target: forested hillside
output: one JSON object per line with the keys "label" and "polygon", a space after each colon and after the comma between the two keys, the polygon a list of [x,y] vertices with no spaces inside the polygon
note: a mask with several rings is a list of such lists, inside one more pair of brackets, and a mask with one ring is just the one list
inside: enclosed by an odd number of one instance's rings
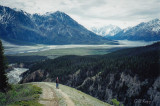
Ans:
{"label": "forested hillside", "polygon": [[[116,98],[119,102],[120,101],[125,105],[129,106],[137,104],[148,105],[156,105],[160,104],[160,82],[159,84],[160,78],[160,42],[155,43],[155,44],[147,46],[121,50],[115,52],[100,56],[65,56],[57,58],[53,60],[47,60],[38,62],[31,67],[29,71],[25,72],[23,75],[23,79],[20,83],[39,81],[55,81],[56,77],[58,76],[60,80],[60,83],[71,86],[100,99],[109,103],[111,103],[112,98]],[[143,102],[139,101],[143,99]]]}

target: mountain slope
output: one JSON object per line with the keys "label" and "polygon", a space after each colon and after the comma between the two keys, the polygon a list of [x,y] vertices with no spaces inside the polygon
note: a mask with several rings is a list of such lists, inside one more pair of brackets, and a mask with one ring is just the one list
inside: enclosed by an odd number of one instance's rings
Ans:
{"label": "mountain slope", "polygon": [[143,22],[138,25],[137,26],[122,30],[122,31],[118,33],[114,36],[112,37],[108,37],[108,38],[116,40],[125,40],[123,39],[132,40],[138,40],[151,41],[155,41],[160,40],[160,21],[159,19],[156,19],[152,20],[148,22],[145,23]]}
{"label": "mountain slope", "polygon": [[70,17],[66,14],[58,11],[54,13],[50,13],[43,15],[34,14],[32,15],[27,13],[23,11],[16,11],[10,8],[2,6],[0,6],[0,37],[5,40],[14,43],[20,42],[21,43],[23,42],[28,43],[32,43],[51,44],[110,44],[114,43],[114,42],[105,38],[98,36],[85,28]]}
{"label": "mountain slope", "polygon": [[106,36],[113,36],[123,30],[117,26],[113,25],[107,25],[109,26],[99,27],[101,28],[91,27],[91,31],[97,34],[98,35],[105,37]]}
{"label": "mountain slope", "polygon": [[90,96],[79,91],[73,88],[65,86],[60,84],[59,87],[61,88],[57,89],[56,88],[55,83],[39,82],[35,82],[37,83],[31,83],[34,84],[42,88],[43,91],[40,97],[39,103],[40,101],[40,103],[45,105],[46,106],[65,106],[63,105],[72,106],[93,106],[91,105],[100,106],[110,106],[110,105],[99,100]]}
{"label": "mountain slope", "polygon": [[[160,53],[160,42],[147,46],[120,50],[115,52],[104,55],[98,56],[64,56],[51,60],[42,61],[34,64],[30,69],[30,70],[26,72],[22,75],[23,79],[21,83],[29,82],[44,81],[54,81],[58,75],[60,82],[67,85],[78,89],[99,99],[104,101],[110,103],[112,99],[117,98],[117,100],[122,102],[124,105],[129,106],[138,104],[145,105],[154,105],[158,106],[160,97],[159,85],[160,75],[159,71],[160,67],[160,63],[159,59]],[[142,97],[145,101],[149,101],[149,104],[145,102],[146,103],[135,101],[136,99],[141,100]]]}
{"label": "mountain slope", "polygon": [[39,39],[43,39],[43,38],[40,34],[38,30],[30,18],[29,15],[22,11],[16,11],[10,8],[6,7],[0,6],[0,37],[5,40],[11,42],[15,43],[18,42],[32,42],[37,43],[41,40]]}

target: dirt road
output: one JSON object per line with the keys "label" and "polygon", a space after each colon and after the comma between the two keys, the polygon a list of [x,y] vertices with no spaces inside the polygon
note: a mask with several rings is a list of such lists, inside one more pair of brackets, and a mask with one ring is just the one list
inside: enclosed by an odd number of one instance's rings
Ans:
{"label": "dirt road", "polygon": [[55,85],[54,83],[42,82],[35,82],[37,83],[32,83],[42,88],[43,92],[40,96],[40,98],[39,103],[43,104],[45,106],[61,106],[61,104],[59,104],[59,98],[56,94],[58,93],[64,100],[66,105],[69,106],[74,106],[74,104],[72,100],[71,100],[67,94],[60,89],[56,89]]}

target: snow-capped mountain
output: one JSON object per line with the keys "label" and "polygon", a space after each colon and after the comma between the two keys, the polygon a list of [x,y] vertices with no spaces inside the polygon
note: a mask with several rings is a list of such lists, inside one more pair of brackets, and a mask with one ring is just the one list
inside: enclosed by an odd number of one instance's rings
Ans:
{"label": "snow-capped mountain", "polygon": [[107,25],[109,26],[99,27],[101,28],[91,27],[91,31],[97,34],[97,35],[104,36],[102,37],[107,36],[113,36],[122,30],[122,29],[117,26],[113,25]]}
{"label": "snow-capped mountain", "polygon": [[121,31],[114,36],[113,37],[109,37],[110,39],[119,40],[125,40],[123,39],[132,40],[138,40],[151,41],[155,41],[160,40],[160,21],[159,19],[156,19],[152,20],[148,22],[143,22],[139,24],[136,26],[125,29]]}
{"label": "snow-capped mountain", "polygon": [[101,37],[88,30],[70,17],[66,14],[62,12],[58,11],[54,13],[48,13],[44,15],[34,14],[32,15],[27,13],[23,11],[19,11],[8,7],[0,6],[0,38],[10,42],[15,43],[19,42],[23,44],[24,42],[27,43],[32,43],[51,44],[96,44],[113,43],[113,41],[109,40],[106,38]]}

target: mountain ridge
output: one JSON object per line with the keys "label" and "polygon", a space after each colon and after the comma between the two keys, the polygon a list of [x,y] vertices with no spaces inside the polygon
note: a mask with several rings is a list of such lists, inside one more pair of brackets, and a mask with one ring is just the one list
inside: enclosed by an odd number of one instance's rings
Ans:
{"label": "mountain ridge", "polygon": [[88,30],[66,14],[62,12],[58,11],[57,12],[44,15],[34,14],[32,15],[27,13],[23,11],[16,11],[8,7],[0,6],[0,37],[5,40],[15,43],[19,41],[23,41],[32,43],[49,44],[117,44],[116,42],[109,40],[106,38],[100,37]]}
{"label": "mountain ridge", "polygon": [[133,27],[130,27],[123,30],[116,34],[116,35],[108,37],[107,38],[114,40],[131,40],[135,41],[138,40],[151,41],[155,41],[160,40],[160,21],[157,17],[157,19],[154,19],[147,22],[142,22],[139,24]]}
{"label": "mountain ridge", "polygon": [[90,28],[92,32],[96,33],[98,35],[105,37],[109,36],[113,36],[122,30],[120,27],[113,25],[106,25],[108,26],[98,27],[100,28],[92,27]]}

